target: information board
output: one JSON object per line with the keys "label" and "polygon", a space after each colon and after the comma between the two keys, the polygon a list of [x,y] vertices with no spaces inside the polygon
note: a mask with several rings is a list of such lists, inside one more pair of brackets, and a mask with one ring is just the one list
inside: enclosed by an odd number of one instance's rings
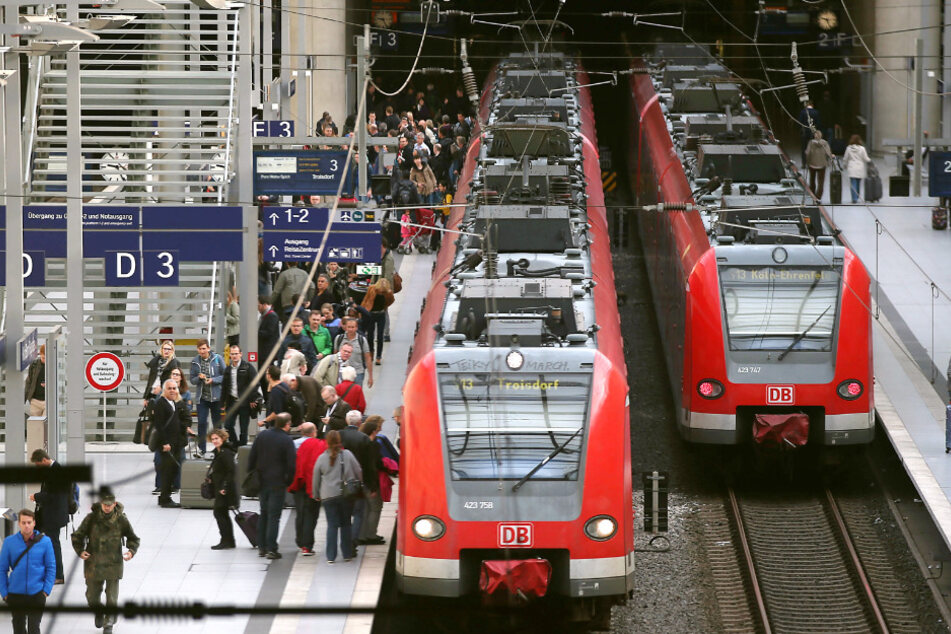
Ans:
{"label": "information board", "polygon": [[951,152],[929,152],[928,190],[929,196],[936,197],[951,197]]}
{"label": "information board", "polygon": [[[327,226],[330,221],[330,209],[311,207],[269,207],[264,212],[263,253],[265,261],[310,261],[316,258]],[[332,224],[322,260],[329,261],[366,263],[378,261],[380,257],[381,229],[376,217],[376,210],[338,209],[338,220]]]}
{"label": "information board", "polygon": [[254,152],[253,177],[255,195],[336,195],[340,186],[346,162],[347,152],[336,150],[264,150]]}

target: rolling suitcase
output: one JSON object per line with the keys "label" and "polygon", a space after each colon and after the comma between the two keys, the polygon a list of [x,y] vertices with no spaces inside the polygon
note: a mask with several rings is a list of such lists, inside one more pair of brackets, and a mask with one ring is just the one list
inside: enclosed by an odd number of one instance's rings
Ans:
{"label": "rolling suitcase", "polygon": [[829,184],[830,194],[830,203],[837,205],[842,203],[842,172],[837,160],[833,164],[830,174],[830,180]]}
{"label": "rolling suitcase", "polygon": [[259,514],[251,511],[241,511],[243,512],[234,511],[234,520],[254,548],[258,546],[258,524]]}
{"label": "rolling suitcase", "polygon": [[948,224],[948,211],[946,207],[937,206],[932,209],[932,228],[935,230],[943,230],[947,228]]}
{"label": "rolling suitcase", "polygon": [[235,475],[236,481],[239,491],[239,496],[244,494],[240,490],[241,484],[244,480],[246,476],[251,447],[251,445],[247,445],[238,448],[236,462],[236,470]]}
{"label": "rolling suitcase", "polygon": [[200,493],[200,487],[208,472],[210,461],[202,459],[193,459],[182,462],[180,501],[182,508],[212,509],[214,505],[214,499],[204,499]]}
{"label": "rolling suitcase", "polygon": [[867,202],[876,202],[882,199],[883,192],[882,181],[877,169],[874,165],[869,164],[867,170],[867,175],[864,181],[864,200]]}

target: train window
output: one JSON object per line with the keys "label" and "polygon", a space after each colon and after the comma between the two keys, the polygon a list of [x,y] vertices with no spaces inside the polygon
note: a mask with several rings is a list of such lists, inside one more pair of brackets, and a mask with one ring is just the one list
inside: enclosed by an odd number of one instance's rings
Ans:
{"label": "train window", "polygon": [[519,480],[561,444],[566,443],[566,447],[534,474],[531,480],[577,480],[586,433],[576,433],[581,428],[586,428],[591,380],[591,374],[573,373],[440,373],[439,380],[445,435],[453,480]]}
{"label": "train window", "polygon": [[730,350],[782,350],[831,351],[836,326],[841,278],[841,269],[771,266],[738,266],[720,265],[719,270],[721,291]]}

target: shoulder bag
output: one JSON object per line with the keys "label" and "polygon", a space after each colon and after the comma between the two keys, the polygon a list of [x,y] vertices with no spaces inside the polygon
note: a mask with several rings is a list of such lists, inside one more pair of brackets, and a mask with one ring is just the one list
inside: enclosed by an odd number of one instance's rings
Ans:
{"label": "shoulder bag", "polygon": [[[204,478],[200,486],[200,494],[203,499],[211,500],[215,498],[215,490],[211,476],[211,472],[214,464],[214,460],[211,465],[209,465]],[[216,461],[219,456],[216,456]]]}
{"label": "shoulder bag", "polygon": [[136,444],[146,444],[148,439],[147,434],[149,423],[148,408],[147,406],[142,408],[138,416],[134,429],[133,442]]}
{"label": "shoulder bag", "polygon": [[398,272],[394,272],[393,277],[392,291],[395,293],[399,293],[402,289],[403,284],[401,283],[403,282],[402,278]]}
{"label": "shoulder bag", "polygon": [[345,479],[344,462],[345,461],[343,450],[340,454],[341,464],[341,495],[346,498],[352,500],[361,496],[363,492],[363,481],[356,479]]}

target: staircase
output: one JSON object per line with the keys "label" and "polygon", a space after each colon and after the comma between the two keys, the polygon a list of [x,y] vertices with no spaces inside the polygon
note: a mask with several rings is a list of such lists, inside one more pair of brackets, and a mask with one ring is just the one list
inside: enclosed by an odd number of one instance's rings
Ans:
{"label": "staircase", "polygon": [[[80,47],[82,121],[83,189],[86,203],[213,203],[225,201],[232,171],[235,126],[236,46],[237,11],[217,12],[197,9],[187,0],[164,0],[165,14],[143,14],[119,29],[98,31],[100,41]],[[29,195],[31,203],[61,202],[65,188],[66,122],[66,62],[64,56],[53,57],[39,77],[35,111],[26,113],[37,122],[32,137]],[[97,14],[91,3],[81,3],[80,15]]]}
{"label": "staircase", "polygon": [[[97,31],[100,41],[80,48],[82,180],[85,204],[213,204],[226,201],[233,171],[236,124],[236,40],[238,11],[199,10],[188,0],[162,0],[168,10],[161,14],[141,14],[121,29]],[[186,367],[195,353],[194,340],[203,336],[214,342],[222,276],[232,284],[231,263],[179,263],[179,287],[160,290],[104,287],[103,259],[84,260],[84,357],[103,351],[115,352],[126,363],[126,381],[104,401],[99,393],[85,388],[86,440],[129,441],[139,409],[147,373],[144,365],[158,348],[158,339],[171,338],[178,344],[178,356]],[[23,133],[26,162],[27,204],[61,204],[65,202],[66,150],[66,61],[61,57],[33,59],[28,83]],[[65,259],[47,259],[46,288],[27,290],[26,330],[37,327],[41,338],[65,321]],[[81,2],[80,17],[106,12],[90,3]],[[48,386],[48,394],[65,394],[65,385]]]}

